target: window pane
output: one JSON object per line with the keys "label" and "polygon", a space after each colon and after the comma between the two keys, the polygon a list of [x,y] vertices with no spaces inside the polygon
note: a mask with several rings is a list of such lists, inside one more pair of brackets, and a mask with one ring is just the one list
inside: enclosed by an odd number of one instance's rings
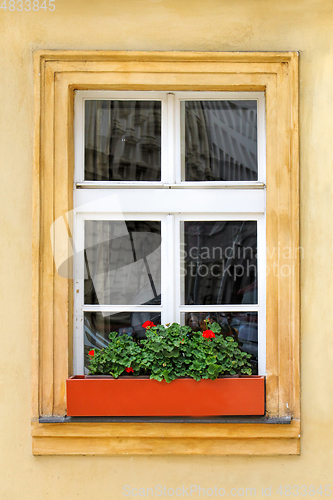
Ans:
{"label": "window pane", "polygon": [[86,369],[89,365],[89,350],[96,348],[101,349],[107,346],[109,342],[109,333],[115,331],[121,334],[125,333],[137,340],[145,338],[145,330],[141,325],[146,321],[153,321],[155,325],[160,324],[161,320],[160,312],[124,312],[116,313],[84,312],[84,362]]}
{"label": "window pane", "polygon": [[221,333],[225,336],[232,336],[239,344],[241,350],[252,355],[251,362],[253,375],[258,373],[258,312],[212,312],[206,313],[194,312],[192,313],[181,313],[181,318],[182,324],[189,326],[195,331],[202,331],[206,330],[206,325],[205,321],[209,318],[211,323],[216,322],[221,326]]}
{"label": "window pane", "polygon": [[189,181],[254,181],[258,179],[257,151],[257,101],[244,100],[230,101],[181,101],[182,142],[182,180]]}
{"label": "window pane", "polygon": [[220,304],[257,304],[257,221],[186,221],[181,224],[181,240],[183,244],[181,250],[181,288],[182,304],[188,305],[195,304],[201,305]]}
{"label": "window pane", "polygon": [[135,305],[148,304],[161,304],[161,221],[85,221],[85,275],[84,286],[85,304]]}
{"label": "window pane", "polygon": [[161,101],[136,101],[86,100],[85,105],[85,180],[96,181],[160,181],[161,177]]}

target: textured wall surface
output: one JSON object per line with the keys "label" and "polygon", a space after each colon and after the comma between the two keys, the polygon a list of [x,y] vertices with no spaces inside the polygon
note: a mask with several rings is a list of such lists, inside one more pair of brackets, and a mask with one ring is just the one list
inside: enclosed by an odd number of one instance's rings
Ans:
{"label": "textured wall surface", "polygon": [[[192,484],[204,487],[256,488],[257,496],[261,496],[261,486],[272,487],[271,498],[282,498],[275,491],[281,485],[328,485],[332,479],[333,461],[332,451],[333,411],[332,381],[333,341],[330,321],[333,298],[332,264],[333,240],[331,221],[333,214],[333,147],[333,97],[333,3],[329,0],[227,0],[111,0],[55,0],[55,12],[24,12],[0,10],[0,153],[0,271],[1,319],[0,408],[1,445],[0,450],[0,500],[70,499],[123,499],[123,485],[147,488],[157,484],[171,488]],[[219,51],[300,51],[301,217],[301,244],[304,250],[301,274],[302,298],[302,432],[301,455],[296,457],[162,457],[32,457],[30,432],[31,280],[32,141],[33,137],[33,78],[32,51],[39,49],[174,50]]]}

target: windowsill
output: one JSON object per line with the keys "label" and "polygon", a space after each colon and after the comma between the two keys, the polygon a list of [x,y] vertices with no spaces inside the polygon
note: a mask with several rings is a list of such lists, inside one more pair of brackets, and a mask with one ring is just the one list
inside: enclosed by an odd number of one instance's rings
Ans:
{"label": "windowsill", "polygon": [[222,417],[71,417],[66,416],[66,417],[39,417],[39,423],[44,424],[55,423],[59,424],[60,423],[179,423],[226,424],[291,424],[293,418],[289,417],[278,417],[272,418],[263,416],[263,417],[238,416]]}
{"label": "windowsill", "polygon": [[274,419],[244,423],[238,421],[226,423],[178,422],[158,422],[120,421],[107,422],[96,419],[92,421],[84,421],[80,418],[73,418],[69,421],[61,416],[56,423],[54,417],[44,417],[43,423],[32,422],[33,455],[187,455],[282,455],[298,455],[300,451],[300,421],[292,419],[288,425],[284,423],[273,423]]}

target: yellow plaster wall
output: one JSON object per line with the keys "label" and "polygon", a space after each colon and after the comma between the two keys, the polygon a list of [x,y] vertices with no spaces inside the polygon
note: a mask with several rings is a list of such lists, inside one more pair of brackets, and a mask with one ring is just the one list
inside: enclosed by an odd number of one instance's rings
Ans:
{"label": "yellow plaster wall", "polygon": [[[204,487],[245,488],[256,488],[257,496],[261,496],[261,486],[272,487],[271,498],[282,498],[275,491],[279,485],[326,485],[332,482],[333,403],[332,399],[333,337],[331,325],[333,296],[333,234],[331,220],[333,216],[333,3],[329,0],[96,0],[55,0],[56,11],[22,12],[0,10],[0,264],[1,351],[0,372],[0,500],[121,499],[123,485],[146,488],[157,484],[171,488],[192,484]],[[304,249],[302,264],[302,432],[301,455],[290,457],[162,457],[32,457],[30,436],[31,274],[32,141],[33,137],[33,89],[32,50],[45,49],[174,50],[218,51],[300,51],[301,211],[301,244]]]}

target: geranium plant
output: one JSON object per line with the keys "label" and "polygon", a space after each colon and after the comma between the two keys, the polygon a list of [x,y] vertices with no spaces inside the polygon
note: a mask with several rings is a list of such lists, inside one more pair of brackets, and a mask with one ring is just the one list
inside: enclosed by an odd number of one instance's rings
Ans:
{"label": "geranium plant", "polygon": [[111,332],[109,336],[110,342],[106,348],[100,350],[96,349],[89,351],[90,361],[89,371],[91,375],[102,374],[107,374],[117,378],[125,372],[137,375],[140,373],[141,365],[141,350],[140,346],[125,334],[120,336],[117,332]]}
{"label": "geranium plant", "polygon": [[142,325],[146,330],[146,338],[138,344],[130,337],[114,332],[110,333],[110,343],[105,349],[89,351],[91,360],[89,368],[91,374],[110,374],[116,378],[123,374],[148,375],[153,379],[169,382],[182,377],[189,377],[198,381],[202,379],[214,379],[222,375],[234,375],[238,374],[251,375],[251,366],[249,362],[251,355],[241,351],[236,341],[231,336],[223,337],[219,323],[206,323],[207,329],[203,332],[193,332],[189,326],[182,326],[177,323],[156,326],[151,322],[147,322]]}

